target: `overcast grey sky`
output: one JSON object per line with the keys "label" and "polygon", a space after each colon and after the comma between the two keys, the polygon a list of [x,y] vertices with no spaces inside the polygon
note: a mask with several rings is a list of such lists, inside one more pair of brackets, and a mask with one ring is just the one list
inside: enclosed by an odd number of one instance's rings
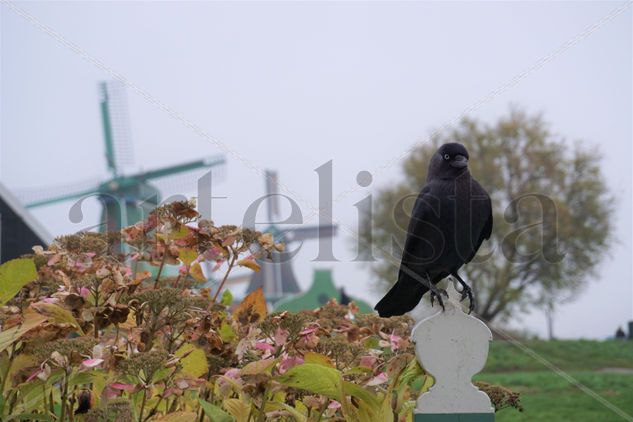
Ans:
{"label": "overcast grey sky", "polygon": [[[277,170],[281,182],[315,205],[318,199],[316,168],[333,159],[335,196],[355,183],[356,174],[363,169],[375,173],[373,185],[359,189],[335,204],[333,218],[355,230],[357,223],[355,203],[377,188],[395,183],[401,175],[397,163],[378,173],[374,171],[428,136],[432,130],[445,124],[517,76],[524,75],[468,115],[490,122],[507,112],[511,103],[531,112],[543,112],[553,131],[569,139],[599,145],[604,155],[604,173],[613,192],[617,194],[617,245],[600,268],[600,275],[576,302],[560,307],[555,323],[555,333],[562,337],[606,338],[633,316],[631,195],[632,175],[632,9],[610,16],[623,2],[469,2],[465,3],[387,2],[232,2],[15,2],[27,15],[26,19],[4,3],[0,8],[1,42],[0,180],[12,189],[62,184],[107,176],[99,116],[97,83],[112,76],[58,40],[61,36],[210,134],[213,139],[239,153],[227,156],[227,179],[214,187],[214,195],[228,197],[213,204],[216,223],[239,223],[247,206],[263,192],[264,180],[245,163]],[[138,93],[128,90],[136,164],[129,171],[154,168],[221,152],[219,145],[201,136]],[[370,275],[362,265],[350,262],[355,255],[349,233],[342,229],[334,244],[338,263],[315,263],[316,243],[306,243],[294,264],[301,286],[308,287],[314,268],[333,268],[336,283],[373,304],[380,296],[369,288]],[[72,224],[67,218],[69,203],[34,210],[34,214],[55,235],[75,231],[96,222],[98,206],[92,203],[85,224]],[[514,326],[545,334],[543,315],[533,314],[513,322]],[[30,15],[55,33],[47,33],[28,19]],[[310,206],[299,200],[304,216],[312,214]],[[195,195],[194,185],[182,193]]]}

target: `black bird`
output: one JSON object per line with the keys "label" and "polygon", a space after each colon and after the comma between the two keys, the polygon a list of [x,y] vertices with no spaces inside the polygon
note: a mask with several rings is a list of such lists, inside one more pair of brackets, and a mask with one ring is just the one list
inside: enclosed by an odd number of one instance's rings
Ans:
{"label": "black bird", "polygon": [[468,168],[469,155],[465,147],[458,143],[448,143],[441,146],[430,160],[426,183],[416,200],[410,219],[397,282],[375,307],[381,317],[401,315],[413,309],[427,291],[431,290],[431,305],[435,298],[444,310],[442,295],[448,297],[447,292],[434,286],[440,281],[450,275],[456,278],[462,286],[461,299],[469,298],[471,312],[475,306],[472,290],[458,275],[458,271],[462,265],[471,261],[484,239],[489,239],[493,224],[491,201],[487,192],[470,174]]}

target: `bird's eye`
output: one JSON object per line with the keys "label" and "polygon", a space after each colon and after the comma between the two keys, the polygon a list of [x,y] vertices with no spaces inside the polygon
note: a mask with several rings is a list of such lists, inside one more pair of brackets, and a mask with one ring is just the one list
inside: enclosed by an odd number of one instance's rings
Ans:
{"label": "bird's eye", "polygon": [[449,160],[450,159],[450,155],[448,154],[444,154],[443,158],[446,160]]}

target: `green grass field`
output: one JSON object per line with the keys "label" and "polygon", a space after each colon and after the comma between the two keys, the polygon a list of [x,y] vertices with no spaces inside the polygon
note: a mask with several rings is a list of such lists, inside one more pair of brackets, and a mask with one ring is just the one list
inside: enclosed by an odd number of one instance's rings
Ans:
{"label": "green grass field", "polygon": [[[497,413],[497,422],[516,421],[550,421],[597,422],[633,420],[633,342],[609,341],[529,341],[524,343],[525,346],[564,372],[575,381],[570,380],[550,369],[537,359],[509,342],[493,341],[488,362],[482,374],[478,375],[475,379],[502,385],[521,394],[521,401],[525,410],[521,413],[513,409],[504,409]],[[610,409],[609,405],[614,406],[629,417],[618,414],[618,410]],[[578,382],[592,392],[585,391],[573,382]]]}

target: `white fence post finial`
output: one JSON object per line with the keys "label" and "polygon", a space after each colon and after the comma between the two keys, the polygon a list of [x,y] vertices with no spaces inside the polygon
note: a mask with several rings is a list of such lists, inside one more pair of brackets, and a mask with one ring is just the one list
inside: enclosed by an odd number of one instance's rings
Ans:
{"label": "white fence post finial", "polygon": [[454,281],[451,277],[447,291],[450,299],[444,299],[445,309],[444,313],[438,306],[439,312],[421,321],[413,328],[412,337],[415,343],[416,355],[422,367],[434,377],[436,383],[418,398],[415,413],[415,422],[495,422],[494,409],[488,396],[472,384],[472,377],[484,368],[488,355],[489,343],[492,339],[492,333],[482,321],[464,312],[459,301],[460,295],[453,285]]}

